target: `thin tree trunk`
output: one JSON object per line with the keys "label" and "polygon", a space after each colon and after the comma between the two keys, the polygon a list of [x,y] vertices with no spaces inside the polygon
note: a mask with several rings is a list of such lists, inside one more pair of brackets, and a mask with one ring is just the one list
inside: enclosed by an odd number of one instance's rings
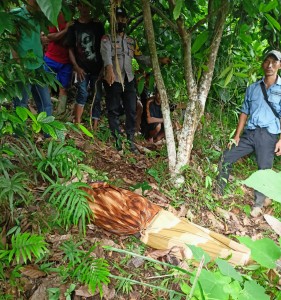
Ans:
{"label": "thin tree trunk", "polygon": [[147,36],[147,39],[149,47],[155,79],[159,92],[161,99],[161,107],[163,115],[164,122],[165,134],[167,145],[168,156],[169,168],[170,173],[173,174],[175,170],[176,162],[177,158],[176,157],[176,148],[173,130],[170,114],[169,102],[168,99],[164,83],[159,65],[156,47],[155,38],[150,7],[150,0],[142,0],[142,5],[144,20],[144,25]]}

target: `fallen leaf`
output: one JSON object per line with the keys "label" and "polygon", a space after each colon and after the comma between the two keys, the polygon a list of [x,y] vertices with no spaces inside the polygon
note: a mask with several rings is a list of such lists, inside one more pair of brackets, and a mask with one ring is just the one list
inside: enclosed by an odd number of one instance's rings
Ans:
{"label": "fallen leaf", "polygon": [[141,294],[139,292],[135,291],[131,292],[129,296],[131,297],[128,299],[133,300],[137,300],[141,299]]}
{"label": "fallen leaf", "polygon": [[136,267],[134,268],[139,268],[140,266],[144,264],[144,259],[139,257],[136,257],[132,258],[132,259],[128,261],[128,266],[131,266],[129,265]]}
{"label": "fallen leaf", "polygon": [[230,218],[230,212],[227,211],[219,207],[217,207],[216,210],[217,213],[222,217],[227,220],[231,219]]}
{"label": "fallen leaf", "polygon": [[250,226],[251,224],[251,222],[249,218],[245,216],[243,220],[243,225],[246,226]]}
{"label": "fallen leaf", "polygon": [[210,222],[211,220],[212,226],[212,227],[217,229],[218,228],[222,230],[224,230],[224,225],[216,219],[216,218],[211,212],[207,212],[207,216],[209,220]]}
{"label": "fallen leaf", "polygon": [[54,243],[63,241],[68,240],[71,238],[71,234],[61,235],[48,235],[50,234],[46,235],[46,240],[51,243]]}
{"label": "fallen leaf", "polygon": [[268,214],[266,214],[265,213],[264,218],[274,231],[280,236],[281,236],[281,222],[279,220],[272,216]]}
{"label": "fallen leaf", "polygon": [[46,273],[40,270],[35,266],[31,265],[28,265],[26,266],[21,269],[21,273],[24,275],[29,277],[30,278],[34,279],[42,277],[46,275]]}
{"label": "fallen leaf", "polygon": [[106,285],[103,284],[102,286],[103,296],[105,300],[110,300],[115,299],[115,290],[114,288],[110,288]]}
{"label": "fallen leaf", "polygon": [[78,296],[88,298],[93,296],[93,294],[89,291],[87,286],[81,286],[79,289],[75,290],[75,295]]}

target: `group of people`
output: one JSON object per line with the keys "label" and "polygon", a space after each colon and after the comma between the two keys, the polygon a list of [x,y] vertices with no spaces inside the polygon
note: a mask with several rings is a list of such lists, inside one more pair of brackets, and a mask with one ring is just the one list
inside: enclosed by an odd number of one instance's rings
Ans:
{"label": "group of people", "polygon": [[[17,10],[17,14],[26,17],[32,27],[32,35],[27,35],[24,28],[19,30],[19,42],[17,48],[13,50],[13,57],[19,59],[25,57],[28,51],[33,50],[36,57],[31,68],[39,70],[43,68],[48,72],[55,73],[56,79],[60,82],[58,104],[56,115],[60,116],[65,112],[67,101],[67,90],[71,84],[74,74],[77,87],[77,94],[74,109],[74,123],[81,123],[84,108],[90,92],[95,96],[91,113],[94,128],[96,130],[101,113],[102,83],[106,94],[106,107],[108,116],[109,126],[116,143],[117,151],[122,149],[121,138],[121,131],[119,121],[121,106],[126,116],[125,129],[130,151],[137,153],[134,141],[136,126],[136,107],[137,101],[136,86],[132,63],[132,59],[136,58],[140,63],[150,64],[150,58],[141,54],[136,41],[125,33],[127,22],[127,12],[121,7],[116,8],[116,35],[106,34],[102,23],[93,19],[88,6],[82,1],[76,1],[79,17],[76,21],[67,22],[61,12],[58,17],[58,27],[49,27],[49,34],[40,33],[40,28],[33,17],[33,14],[40,9],[35,0],[28,0],[27,5]],[[48,116],[52,114],[52,103],[48,87],[34,84],[23,87],[22,99],[18,98],[14,100],[15,106],[27,106],[28,96],[28,89],[30,89],[39,113],[44,110]],[[45,52],[43,57],[42,45],[45,46]],[[144,111],[148,111],[145,106]]]}
{"label": "group of people", "polygon": [[[132,64],[133,57],[142,63],[149,64],[149,58],[141,54],[135,40],[126,34],[127,16],[125,10],[120,7],[116,9],[116,32],[114,36],[105,33],[103,25],[93,20],[89,8],[82,1],[78,1],[79,19],[72,22],[66,22],[60,14],[59,19],[59,28],[50,28],[50,32],[47,36],[48,45],[43,64],[43,55],[39,25],[31,15],[39,8],[35,0],[27,0],[27,6],[17,10],[17,14],[25,18],[30,23],[32,30],[19,29],[18,35],[18,45],[12,52],[14,59],[25,58],[30,50],[34,51],[32,59],[22,61],[27,69],[40,70],[44,66],[45,70],[55,72],[61,84],[59,95],[59,104],[57,113],[63,113],[67,100],[66,91],[71,81],[73,67],[78,85],[78,92],[74,112],[75,122],[80,123],[86,101],[87,101],[89,84],[95,96],[95,100],[92,112],[92,117],[96,128],[101,111],[100,103],[102,78],[106,96],[106,105],[110,130],[115,139],[117,149],[121,150],[120,136],[122,135],[119,122],[120,109],[122,105],[126,116],[125,129],[131,152],[137,152],[134,142],[136,123],[136,89]],[[218,193],[222,195],[228,179],[232,164],[245,155],[255,152],[259,170],[272,168],[274,156],[281,156],[280,122],[281,112],[281,79],[278,75],[278,71],[281,67],[281,52],[274,50],[267,53],[262,63],[264,77],[247,88],[245,97],[235,135],[232,143],[222,157],[218,179]],[[154,97],[148,101],[144,109],[144,116],[147,121],[145,136],[149,141],[157,141],[164,137],[163,119],[161,111],[159,94],[156,90]],[[36,84],[22,87],[22,98],[14,100],[15,106],[26,106],[29,97],[28,90],[31,91],[39,112],[45,111],[48,115],[52,115],[52,106],[48,87]],[[252,217],[261,214],[266,197],[256,190],[254,207],[252,211]]]}

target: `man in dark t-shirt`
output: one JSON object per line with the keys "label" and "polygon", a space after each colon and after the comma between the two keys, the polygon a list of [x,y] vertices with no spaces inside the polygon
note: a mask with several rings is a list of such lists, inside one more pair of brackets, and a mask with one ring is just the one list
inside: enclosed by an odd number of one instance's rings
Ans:
{"label": "man in dark t-shirt", "polygon": [[146,104],[146,107],[144,111],[146,121],[145,124],[142,124],[142,131],[146,139],[151,142],[157,142],[164,138],[165,136],[164,128],[163,117],[161,109],[161,100],[160,95],[157,89],[156,89],[153,97],[149,98]]}
{"label": "man in dark t-shirt", "polygon": [[82,2],[80,0],[77,5],[80,15],[79,19],[75,21],[73,25],[69,29],[67,39],[67,43],[70,49],[69,51],[70,59],[76,73],[76,79],[78,83],[78,92],[74,112],[75,122],[80,123],[84,108],[88,95],[88,86],[90,83],[90,88],[95,96],[94,106],[92,112],[92,117],[94,121],[94,129],[96,129],[98,121],[100,117],[101,109],[101,80],[98,80],[103,64],[100,52],[100,47],[101,39],[105,32],[102,23],[94,21],[91,16],[89,7]]}

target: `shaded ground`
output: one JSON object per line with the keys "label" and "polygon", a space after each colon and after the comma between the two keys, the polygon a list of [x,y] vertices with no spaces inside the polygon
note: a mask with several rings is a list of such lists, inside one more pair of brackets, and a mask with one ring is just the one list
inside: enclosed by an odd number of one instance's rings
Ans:
{"label": "shaded ground", "polygon": [[[252,204],[252,191],[242,188],[242,194],[229,194],[222,198],[217,198],[212,192],[212,188],[206,189],[204,185],[204,177],[206,176],[200,167],[200,158],[203,154],[195,148],[191,162],[194,178],[202,177],[201,181],[193,181],[189,172],[189,182],[179,191],[175,192],[168,179],[168,173],[165,167],[165,145],[150,145],[140,138],[137,138],[137,143],[140,147],[141,153],[137,156],[125,150],[121,154],[112,147],[112,140],[107,140],[103,142],[96,137],[93,142],[88,138],[78,134],[70,134],[66,139],[72,139],[80,150],[88,154],[85,163],[98,171],[100,179],[107,177],[109,181],[118,186],[129,189],[135,186],[137,193],[142,193],[141,188],[135,185],[146,182],[152,190],[145,190],[145,196],[152,201],[162,207],[171,211],[180,217],[185,217],[200,225],[229,236],[240,235],[248,235],[255,239],[266,236],[276,240],[278,236],[265,221],[263,217],[253,218],[249,217],[249,208]],[[108,245],[120,249],[125,249],[145,255],[153,251],[140,243],[136,237],[120,237],[98,228],[91,223],[87,228],[86,239],[88,245],[100,243],[93,253],[96,257],[103,257],[108,260],[112,274],[122,276],[156,285],[162,285],[169,284],[170,288],[179,289],[176,280],[164,282],[168,270],[164,268],[158,269],[144,261],[138,261],[129,256],[103,250],[102,245]],[[38,270],[36,264],[32,264],[21,270],[22,276],[15,286],[5,284],[6,293],[14,295],[14,299],[23,299],[40,300],[46,299],[46,290],[50,288],[60,288],[60,299],[66,299],[70,283],[63,283],[57,275],[51,272],[47,274]],[[167,299],[167,293],[152,291],[147,287],[122,283],[112,279],[108,287],[104,286],[104,299]],[[77,229],[73,228],[68,233],[56,231],[47,235],[46,239],[51,246],[51,251],[49,259],[56,267],[62,263],[62,253],[60,246],[63,241],[73,238],[77,242],[80,238]],[[89,294],[85,286],[75,286],[71,299],[100,299],[99,294],[93,295]],[[26,222],[25,230],[36,231],[35,225],[30,223],[27,218],[23,218],[21,222]],[[41,202],[37,207],[32,208],[40,217]],[[264,213],[273,214],[273,207],[267,207]],[[157,172],[149,172],[154,176],[148,175],[148,170],[156,170]],[[169,261],[169,255],[164,256],[164,260]],[[28,216],[30,212],[21,212]]]}

